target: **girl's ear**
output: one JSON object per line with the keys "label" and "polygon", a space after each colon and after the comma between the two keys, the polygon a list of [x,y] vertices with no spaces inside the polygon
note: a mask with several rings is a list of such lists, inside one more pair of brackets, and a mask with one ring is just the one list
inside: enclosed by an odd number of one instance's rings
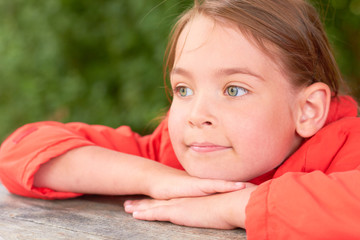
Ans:
{"label": "girl's ear", "polygon": [[301,137],[306,138],[313,136],[316,132],[322,128],[327,118],[330,105],[331,97],[331,91],[329,87],[325,83],[317,82],[303,89],[300,95],[299,110],[296,123],[296,131]]}

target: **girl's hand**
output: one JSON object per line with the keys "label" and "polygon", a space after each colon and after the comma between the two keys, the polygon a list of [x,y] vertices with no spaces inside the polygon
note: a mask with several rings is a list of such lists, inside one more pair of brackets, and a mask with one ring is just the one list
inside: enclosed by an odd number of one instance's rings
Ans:
{"label": "girl's hand", "polygon": [[256,188],[256,185],[248,184],[246,189],[232,192],[201,197],[187,198],[182,198],[167,200],[155,200],[151,199],[135,200],[129,200],[124,202],[125,211],[133,214],[133,217],[137,219],[152,221],[168,221],[175,224],[196,227],[227,229],[231,229],[239,227],[244,228],[245,226],[245,209],[251,194]]}
{"label": "girl's hand", "polygon": [[148,177],[146,179],[143,187],[144,189],[143,193],[155,199],[168,199],[190,197],[196,197],[210,195],[216,193],[223,193],[235,191],[245,188],[245,183],[241,182],[233,182],[221,180],[209,179],[202,179],[188,175],[185,171],[175,169],[162,165],[160,165],[157,169],[153,168],[152,171],[147,173]]}

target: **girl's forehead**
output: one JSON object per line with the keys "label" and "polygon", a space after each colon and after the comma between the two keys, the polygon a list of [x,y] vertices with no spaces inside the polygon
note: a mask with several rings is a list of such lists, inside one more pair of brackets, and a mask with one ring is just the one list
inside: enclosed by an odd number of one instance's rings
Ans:
{"label": "girl's forehead", "polygon": [[196,58],[200,61],[207,62],[212,61],[211,67],[221,64],[229,65],[225,67],[243,67],[244,66],[254,68],[259,71],[270,65],[275,64],[263,50],[252,41],[246,34],[246,37],[237,25],[229,21],[214,19],[204,15],[198,14],[191,19],[184,28],[179,37],[176,48],[174,67],[177,67],[178,63],[191,65],[191,62]]}
{"label": "girl's forehead", "polygon": [[182,31],[179,37],[177,44],[177,50],[184,50],[185,48],[190,51],[201,47],[210,41],[218,40],[223,37],[228,37],[231,35],[236,38],[240,36],[241,32],[236,25],[229,22],[222,21],[216,20],[210,17],[201,14],[197,14],[188,22]]}

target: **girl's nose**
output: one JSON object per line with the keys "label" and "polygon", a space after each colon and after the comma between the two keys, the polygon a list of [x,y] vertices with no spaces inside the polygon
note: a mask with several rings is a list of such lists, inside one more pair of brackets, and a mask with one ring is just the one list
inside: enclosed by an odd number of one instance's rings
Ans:
{"label": "girl's nose", "polygon": [[205,121],[203,121],[199,119],[197,119],[193,118],[189,120],[189,124],[192,126],[194,126],[200,128],[207,126],[211,126],[214,124],[210,121],[203,120]]}
{"label": "girl's nose", "polygon": [[193,103],[191,107],[191,109],[188,120],[190,126],[200,128],[214,126],[216,123],[215,111],[214,107],[210,102],[203,98],[197,98]]}

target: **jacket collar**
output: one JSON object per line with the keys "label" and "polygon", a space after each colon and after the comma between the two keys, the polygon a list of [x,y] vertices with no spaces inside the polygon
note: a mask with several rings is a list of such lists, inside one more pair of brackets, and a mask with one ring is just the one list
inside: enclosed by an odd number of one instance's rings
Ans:
{"label": "jacket collar", "polygon": [[330,107],[327,119],[325,123],[325,125],[346,117],[356,117],[358,113],[358,105],[357,103],[352,97],[348,96],[337,96],[339,97],[334,97],[332,98]]}

